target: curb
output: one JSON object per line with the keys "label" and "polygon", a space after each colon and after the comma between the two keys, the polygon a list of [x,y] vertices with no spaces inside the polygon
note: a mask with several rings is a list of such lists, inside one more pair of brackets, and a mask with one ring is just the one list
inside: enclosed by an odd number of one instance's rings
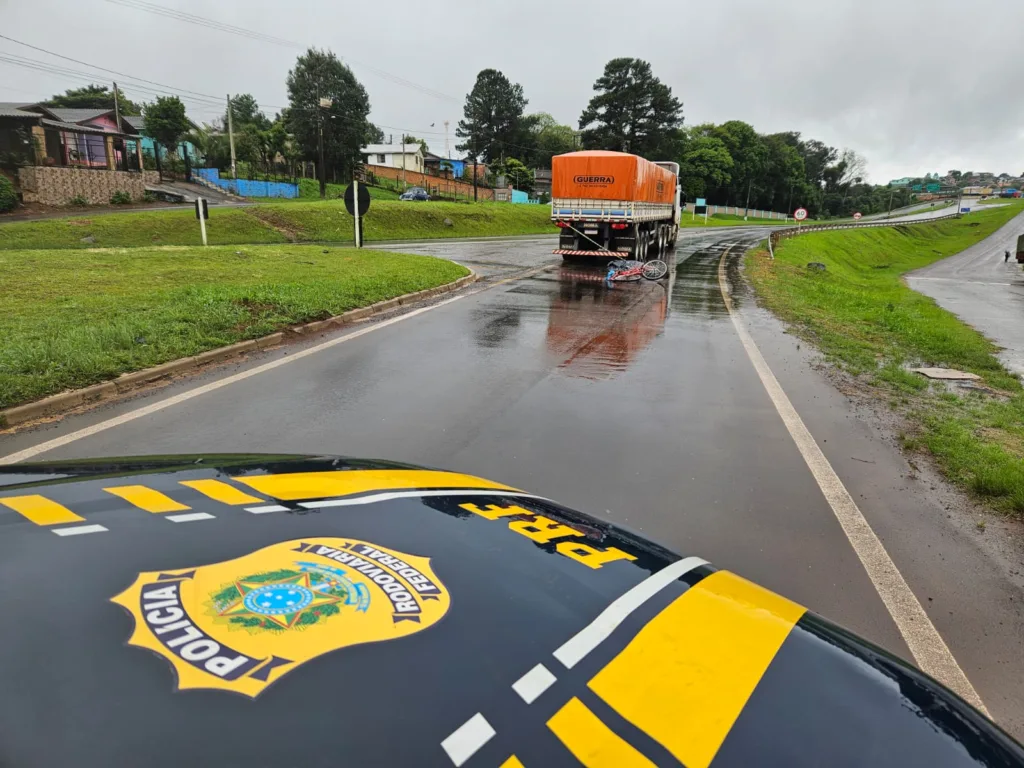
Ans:
{"label": "curb", "polygon": [[48,416],[58,415],[83,405],[110,399],[129,392],[151,382],[191,371],[212,364],[225,362],[250,352],[267,350],[292,340],[300,339],[362,321],[367,318],[461,289],[479,280],[479,275],[471,269],[470,274],[444,285],[418,291],[365,307],[355,309],[327,319],[294,326],[258,339],[244,341],[138,371],[123,374],[113,380],[47,397],[31,403],[0,410],[0,428],[10,427]]}

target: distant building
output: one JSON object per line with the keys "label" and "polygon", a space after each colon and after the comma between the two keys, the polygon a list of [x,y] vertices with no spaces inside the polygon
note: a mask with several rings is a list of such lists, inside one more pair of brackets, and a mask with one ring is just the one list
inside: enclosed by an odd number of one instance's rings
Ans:
{"label": "distant building", "polygon": [[424,158],[424,162],[427,173],[440,176],[445,176],[449,175],[453,178],[461,178],[465,175],[467,160],[459,158],[447,158],[427,151]]}
{"label": "distant building", "polygon": [[424,172],[425,170],[423,149],[419,143],[409,144],[373,144],[362,147],[360,151],[366,165],[373,165],[397,168],[404,168],[409,171]]}
{"label": "distant building", "polygon": [[550,196],[552,189],[552,173],[551,169],[543,169],[539,168],[534,170],[534,190],[536,195],[539,196],[546,193]]}
{"label": "distant building", "polygon": [[909,177],[904,177],[904,178],[892,180],[889,183],[890,186],[898,188],[907,187],[911,185],[913,179]]}

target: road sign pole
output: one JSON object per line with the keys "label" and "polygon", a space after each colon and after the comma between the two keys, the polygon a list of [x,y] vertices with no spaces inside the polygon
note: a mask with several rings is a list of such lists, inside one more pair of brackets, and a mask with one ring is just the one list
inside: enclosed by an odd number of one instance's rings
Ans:
{"label": "road sign pole", "polygon": [[[355,248],[362,248],[361,228],[361,216],[357,205],[354,216],[355,228]],[[359,190],[358,179],[353,179],[354,195],[354,199],[358,201],[359,197]]]}
{"label": "road sign pole", "polygon": [[197,198],[196,202],[197,210],[197,215],[200,225],[202,242],[203,246],[208,246],[207,234],[205,222],[205,214],[206,210],[205,203],[206,201],[202,198]]}

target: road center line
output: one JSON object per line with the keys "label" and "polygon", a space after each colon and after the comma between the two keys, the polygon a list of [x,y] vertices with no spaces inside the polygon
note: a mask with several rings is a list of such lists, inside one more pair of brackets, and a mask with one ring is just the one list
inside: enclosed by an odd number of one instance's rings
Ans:
{"label": "road center line", "polygon": [[742,344],[763,385],[877,592],[921,669],[941,682],[988,716],[985,706],[878,537],[830,464],[772,372],[733,306],[726,276],[725,261],[729,253],[728,249],[721,255],[718,271],[720,289],[730,316]]}

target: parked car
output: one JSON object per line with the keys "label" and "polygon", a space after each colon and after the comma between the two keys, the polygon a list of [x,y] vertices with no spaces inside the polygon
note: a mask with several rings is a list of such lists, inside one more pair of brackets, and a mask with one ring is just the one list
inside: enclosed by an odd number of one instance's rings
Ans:
{"label": "parked car", "polygon": [[411,187],[398,198],[405,201],[429,201],[430,197],[425,189],[418,187]]}

